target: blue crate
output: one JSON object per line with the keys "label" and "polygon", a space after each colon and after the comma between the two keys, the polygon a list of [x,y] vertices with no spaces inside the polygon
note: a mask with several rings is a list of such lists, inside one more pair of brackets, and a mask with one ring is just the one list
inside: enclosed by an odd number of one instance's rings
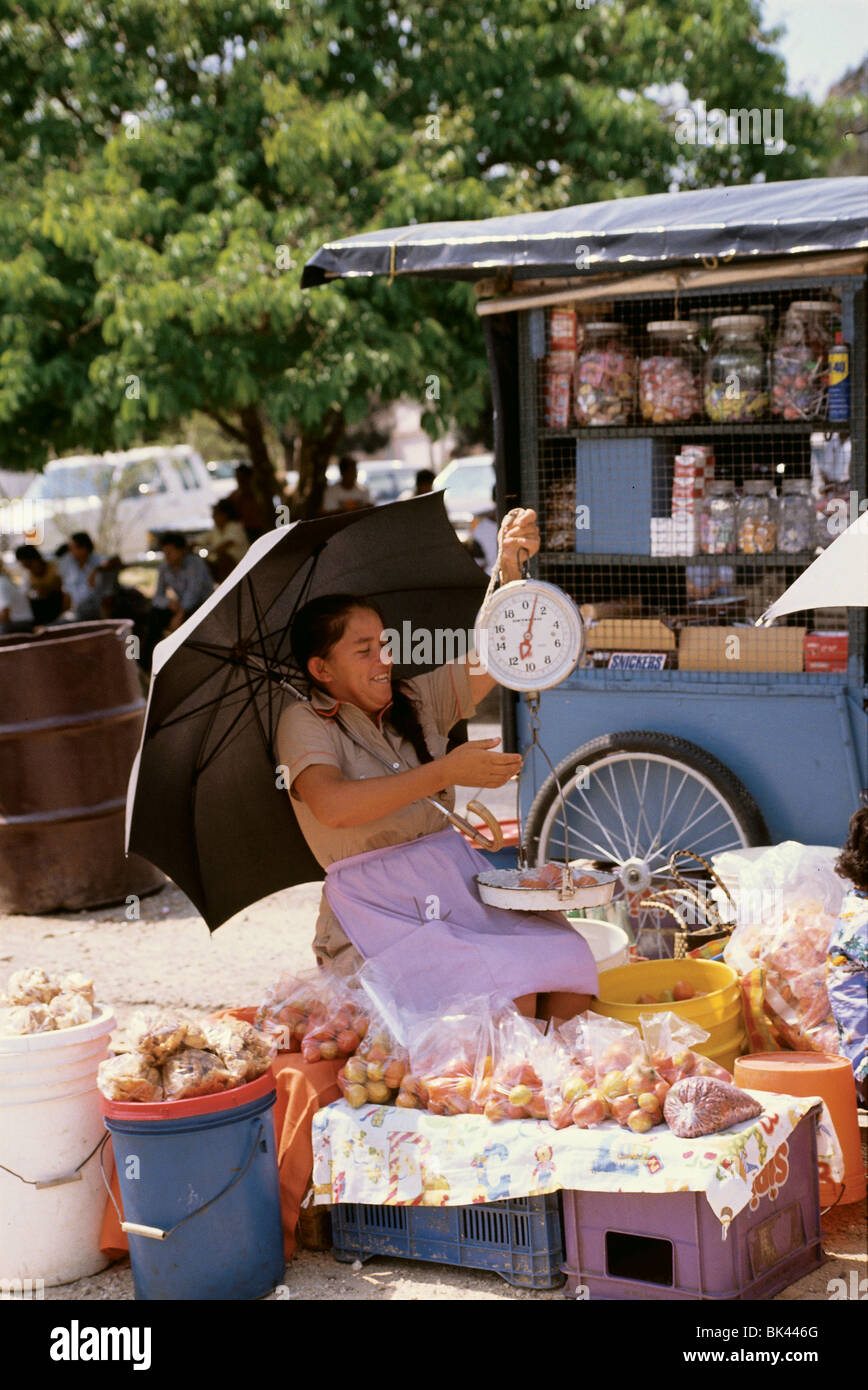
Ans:
{"label": "blue crate", "polygon": [[340,1203],[331,1207],[335,1258],[343,1262],[364,1261],[377,1255],[491,1270],[516,1287],[549,1290],[563,1285],[563,1233],[560,1192],[543,1196],[514,1199],[485,1204],[433,1208]]}

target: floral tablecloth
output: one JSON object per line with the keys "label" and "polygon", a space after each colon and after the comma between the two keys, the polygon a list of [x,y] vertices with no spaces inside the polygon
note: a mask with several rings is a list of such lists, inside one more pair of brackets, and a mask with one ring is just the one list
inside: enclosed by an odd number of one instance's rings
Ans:
{"label": "floral tablecloth", "polygon": [[437,1117],[424,1112],[368,1104],[354,1111],[343,1099],[318,1111],[313,1120],[314,1200],[319,1203],[349,1202],[382,1205],[451,1206],[546,1194],[560,1189],[644,1193],[702,1191],[724,1228],[746,1206],[754,1207],[766,1192],[773,1197],[788,1175],[788,1139],[799,1122],[810,1114],[818,1118],[818,1158],[833,1182],[843,1178],[841,1152],[826,1108],[820,1099],[752,1092],[765,1107],[762,1115],[719,1134],[693,1140],[678,1139],[665,1125],[638,1136],[611,1121],[595,1130],[554,1130],[546,1121],[520,1120],[493,1124],[482,1116]]}

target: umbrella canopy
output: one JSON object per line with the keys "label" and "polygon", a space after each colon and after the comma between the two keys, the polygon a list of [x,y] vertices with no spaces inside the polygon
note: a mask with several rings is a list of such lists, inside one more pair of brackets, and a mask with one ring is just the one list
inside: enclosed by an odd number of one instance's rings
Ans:
{"label": "umbrella canopy", "polygon": [[765,255],[826,252],[868,247],[868,178],[855,176],[774,182],[618,199],[554,210],[467,221],[424,223],[367,232],[325,244],[304,267],[302,286],[316,286],[334,277],[347,278],[390,274],[474,280],[497,269],[512,269],[515,279],[577,274],[576,247],[585,247],[584,267],[590,274],[609,269],[634,271],[659,263],[689,263],[712,257],[758,258]]}
{"label": "umbrella canopy", "polygon": [[779,616],[808,609],[842,606],[868,606],[868,512],[859,515],[850,525],[789,587],[781,597],[764,612],[757,625],[766,625]]}
{"label": "umbrella canopy", "polygon": [[[291,660],[289,633],[294,614],[307,600],[336,591],[375,598],[388,626],[400,630],[404,621],[419,629],[471,629],[488,580],[458,541],[445,513],[442,492],[370,509],[281,527],[257,540],[223,584],[177,631],[156,645],[142,739],[131,772],[127,796],[126,847],[163,869],[189,896],[212,930],[247,905],[279,889],[324,876],[301,835],[286,788],[279,788],[274,737],[281,709],[306,686]],[[395,661],[395,676],[411,673]],[[433,667],[413,664],[414,676]]]}

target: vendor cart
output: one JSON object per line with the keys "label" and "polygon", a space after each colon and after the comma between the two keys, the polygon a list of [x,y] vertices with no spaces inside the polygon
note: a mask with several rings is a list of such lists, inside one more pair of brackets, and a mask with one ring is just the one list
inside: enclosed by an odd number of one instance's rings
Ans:
{"label": "vendor cart", "polygon": [[[866,296],[868,178],[848,178],[761,185],[630,199],[474,223],[432,224],[369,233],[325,246],[306,267],[304,283],[384,273],[475,280],[492,381],[499,513],[516,504],[537,508],[543,540],[532,572],[570,593],[586,618],[585,652],[573,673],[539,702],[540,740],[556,767],[556,777],[542,764],[523,780],[525,837],[532,862],[563,858],[565,837],[559,781],[565,791],[571,854],[616,870],[632,913],[666,883],[671,852],[685,848],[703,855],[788,839],[838,845],[868,786],[868,681],[865,610],[856,607],[797,614],[766,630],[753,624],[834,535],[866,508]],[[525,698],[504,691],[505,745],[524,751],[530,742],[532,713]],[[613,363],[629,362],[641,389],[618,405],[618,386],[605,378]],[[659,360],[686,397],[654,385]],[[838,377],[849,367],[849,387],[829,385],[833,349]]]}

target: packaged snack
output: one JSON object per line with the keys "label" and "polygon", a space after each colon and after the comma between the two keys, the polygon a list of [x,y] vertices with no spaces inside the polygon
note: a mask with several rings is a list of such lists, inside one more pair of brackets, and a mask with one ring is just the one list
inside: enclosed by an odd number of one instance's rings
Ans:
{"label": "packaged snack", "polygon": [[709,1076],[731,1083],[733,1077],[724,1067],[692,1050],[693,1046],[707,1041],[710,1035],[705,1029],[670,1012],[641,1015],[639,1020],[642,1034],[648,1049],[650,1062],[659,1077],[668,1087],[690,1075]]}
{"label": "packaged snack", "polygon": [[351,1057],[358,1049],[368,1029],[370,1005],[365,995],[342,978],[333,974],[322,980],[320,1000],[308,1019],[308,1025],[301,1040],[301,1056],[307,1062]]}
{"label": "packaged snack", "polygon": [[755,1118],[762,1113],[762,1105],[750,1095],[734,1085],[713,1077],[693,1076],[677,1082],[669,1091],[664,1106],[664,1114],[667,1125],[677,1137],[685,1139],[705,1136],[727,1129],[746,1120]]}
{"label": "packaged snack", "polygon": [[[230,1017],[214,1020],[207,1020],[198,1027],[198,1034],[203,1040],[202,1046],[217,1058],[229,1076],[233,1085],[242,1084],[256,1079],[268,1070],[277,1051],[275,1039],[242,1020]],[[185,1040],[189,1049],[195,1050],[190,1040],[193,1029],[188,1027]]]}
{"label": "packaged snack", "polygon": [[14,1005],[0,1010],[0,1036],[22,1036],[28,1034],[52,1030],[55,1025],[53,1017],[49,1013],[49,1005],[40,1003],[33,1003],[25,1005]]}
{"label": "packaged snack", "polygon": [[134,1050],[140,1054],[153,1066],[161,1066],[172,1055],[186,1045],[187,1021],[179,1014],[167,1011],[137,1014],[130,1025],[129,1033]]}
{"label": "packaged snack", "polygon": [[204,1096],[230,1089],[236,1082],[219,1057],[210,1052],[189,1048],[182,1048],[165,1062],[162,1068],[163,1098],[180,1100]]}
{"label": "packaged snack", "polygon": [[139,1053],[124,1053],[106,1059],[99,1065],[97,1079],[98,1088],[108,1100],[126,1103],[132,1102],[145,1103],[163,1100],[163,1085],[160,1071]]}
{"label": "packaged snack", "polygon": [[60,979],[50,976],[40,968],[29,968],[15,972],[10,976],[6,993],[0,999],[0,1023],[0,1035],[18,1035],[63,1029],[90,1022],[95,1012],[93,1004],[94,989],[92,980],[82,974],[72,973]]}
{"label": "packaged snack", "polygon": [[9,977],[6,994],[6,1002],[10,1005],[48,1004],[60,991],[60,984],[49,977],[45,971],[40,968],[28,968],[13,973]]}
{"label": "packaged snack", "polygon": [[52,1021],[52,1025],[56,1030],[81,1025],[90,1021],[93,1016],[93,1008],[84,995],[72,992],[68,993],[62,991],[53,998],[47,1007],[48,1015]]}

